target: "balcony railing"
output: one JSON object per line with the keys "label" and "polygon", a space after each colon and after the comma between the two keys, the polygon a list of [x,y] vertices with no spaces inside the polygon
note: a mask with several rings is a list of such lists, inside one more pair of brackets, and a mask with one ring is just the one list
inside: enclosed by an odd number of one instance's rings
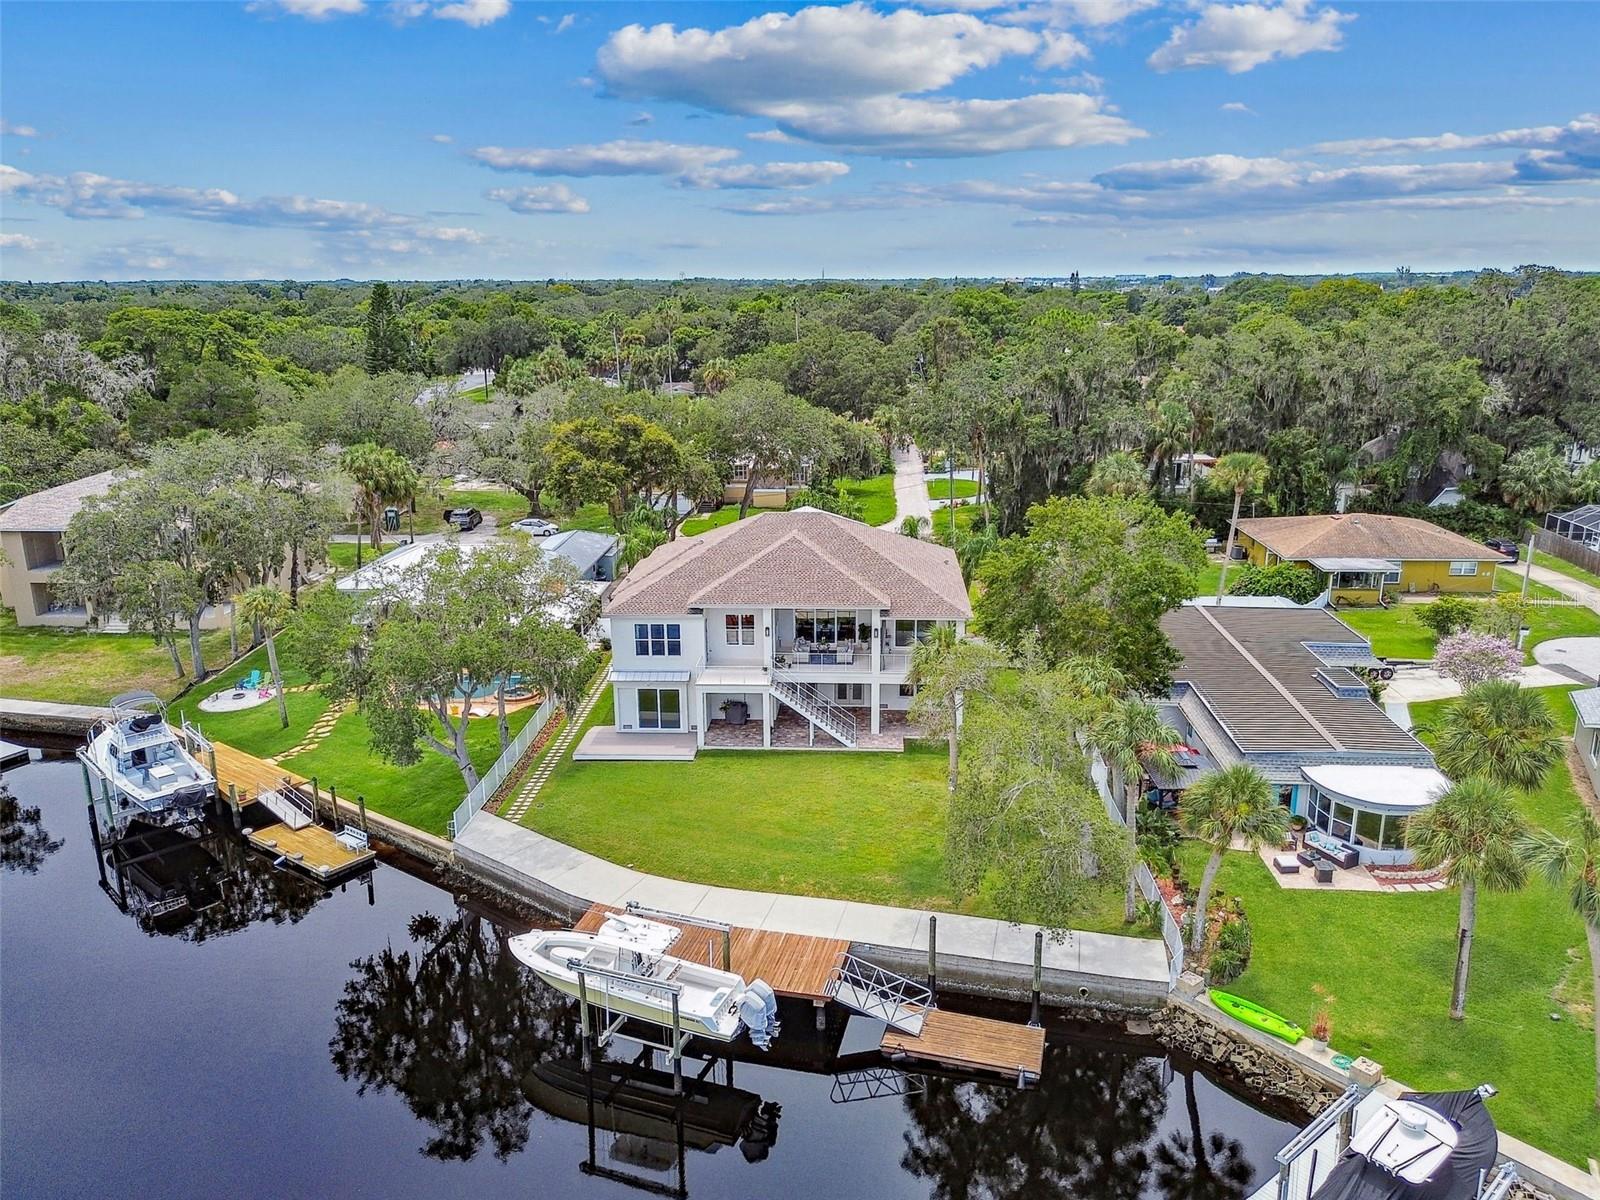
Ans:
{"label": "balcony railing", "polygon": [[871,671],[871,653],[869,645],[858,643],[843,643],[823,645],[800,641],[778,641],[775,645],[775,656],[790,670],[824,669],[831,670],[847,669],[865,671]]}

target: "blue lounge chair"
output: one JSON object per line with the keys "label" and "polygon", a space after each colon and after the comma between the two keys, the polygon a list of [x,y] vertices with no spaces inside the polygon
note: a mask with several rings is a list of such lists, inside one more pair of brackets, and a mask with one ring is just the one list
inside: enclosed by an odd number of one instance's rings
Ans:
{"label": "blue lounge chair", "polygon": [[263,683],[263,672],[259,669],[253,669],[249,674],[238,681],[238,687],[242,690],[252,690],[260,688]]}

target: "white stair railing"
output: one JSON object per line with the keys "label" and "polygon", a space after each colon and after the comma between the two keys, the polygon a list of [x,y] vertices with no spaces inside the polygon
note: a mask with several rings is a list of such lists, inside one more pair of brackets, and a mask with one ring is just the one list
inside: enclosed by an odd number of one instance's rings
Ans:
{"label": "white stair railing", "polygon": [[913,979],[882,968],[846,952],[841,952],[824,990],[829,997],[862,1014],[882,1020],[891,1027],[914,1036],[920,1036],[927,1010],[933,1007],[933,994],[929,988]]}
{"label": "white stair railing", "polygon": [[292,789],[262,791],[257,799],[288,828],[297,830],[316,823],[310,803]]}
{"label": "white stair railing", "polygon": [[857,723],[853,714],[845,707],[828,698],[817,688],[775,667],[771,671],[772,690],[775,697],[795,710],[846,746],[854,749],[857,741]]}

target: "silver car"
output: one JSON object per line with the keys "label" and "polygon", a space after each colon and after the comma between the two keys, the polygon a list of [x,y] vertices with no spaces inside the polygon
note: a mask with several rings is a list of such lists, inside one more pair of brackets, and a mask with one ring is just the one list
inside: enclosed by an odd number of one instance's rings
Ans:
{"label": "silver car", "polygon": [[532,516],[514,521],[513,527],[536,537],[545,537],[559,532],[559,527],[556,523],[540,518]]}

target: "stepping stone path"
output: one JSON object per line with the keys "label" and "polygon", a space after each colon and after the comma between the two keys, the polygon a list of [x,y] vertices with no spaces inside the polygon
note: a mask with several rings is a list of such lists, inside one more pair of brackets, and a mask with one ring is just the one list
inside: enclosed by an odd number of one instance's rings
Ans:
{"label": "stepping stone path", "polygon": [[520,822],[568,749],[577,733],[584,725],[603,691],[610,673],[603,671],[558,735],[549,747],[534,771],[524,780],[513,802],[501,815],[509,821]]}
{"label": "stepping stone path", "polygon": [[264,761],[277,765],[284,760],[304,754],[313,749],[330,735],[335,725],[352,707],[350,701],[342,701],[331,706],[313,723],[300,743],[281,754],[267,757]]}

